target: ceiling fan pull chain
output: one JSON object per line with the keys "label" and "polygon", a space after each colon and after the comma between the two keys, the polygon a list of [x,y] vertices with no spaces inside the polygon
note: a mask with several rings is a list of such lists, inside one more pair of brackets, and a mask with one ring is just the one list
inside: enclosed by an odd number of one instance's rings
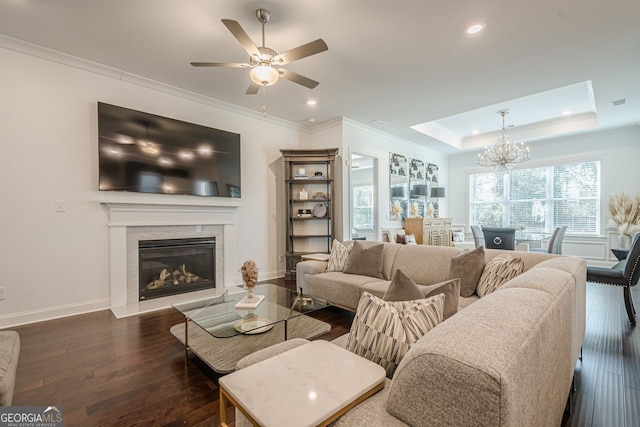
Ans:
{"label": "ceiling fan pull chain", "polygon": [[266,99],[267,87],[263,87],[262,89],[263,101],[262,110],[264,118],[267,118]]}

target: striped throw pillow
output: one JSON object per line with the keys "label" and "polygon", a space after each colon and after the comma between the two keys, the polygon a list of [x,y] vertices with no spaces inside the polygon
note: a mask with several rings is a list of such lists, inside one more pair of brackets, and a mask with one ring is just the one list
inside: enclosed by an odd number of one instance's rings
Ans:
{"label": "striped throw pillow", "polygon": [[434,327],[443,321],[444,301],[444,294],[417,300],[391,302],[383,300],[365,291],[360,299],[350,332],[346,348],[356,354],[381,365],[387,371],[387,377],[392,378],[394,372],[412,344]]}
{"label": "striped throw pillow", "polygon": [[510,255],[506,254],[502,254],[497,256],[487,263],[478,284],[476,291],[479,297],[483,297],[493,292],[505,283],[523,272],[525,267],[524,262],[521,258],[514,258]]}
{"label": "striped throw pillow", "polygon": [[336,239],[334,239],[331,251],[326,270],[326,272],[342,272],[345,270],[347,261],[349,257],[350,252],[353,246],[353,242],[346,246],[344,245]]}

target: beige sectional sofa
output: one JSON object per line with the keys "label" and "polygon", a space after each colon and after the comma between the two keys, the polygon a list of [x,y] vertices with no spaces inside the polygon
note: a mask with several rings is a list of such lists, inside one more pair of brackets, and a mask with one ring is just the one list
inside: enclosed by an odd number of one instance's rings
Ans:
{"label": "beige sectional sofa", "polygon": [[[525,272],[506,283],[496,291],[484,297],[459,298],[459,312],[438,325],[413,345],[384,389],[352,409],[335,422],[336,426],[369,426],[373,425],[398,426],[459,426],[472,425],[495,426],[547,426],[560,425],[571,387],[574,369],[582,346],[585,328],[585,303],[586,263],[581,258],[522,252],[508,252],[522,258],[525,264]],[[449,261],[463,251],[457,248],[416,245],[385,244],[383,255],[383,279],[326,271],[326,262],[307,261],[297,264],[297,284],[306,293],[324,298],[338,306],[355,310],[361,294],[366,291],[382,297],[396,270],[400,269],[420,285],[429,285],[449,279]],[[486,250],[487,261],[506,251]],[[336,339],[336,344],[344,345],[346,338]]]}

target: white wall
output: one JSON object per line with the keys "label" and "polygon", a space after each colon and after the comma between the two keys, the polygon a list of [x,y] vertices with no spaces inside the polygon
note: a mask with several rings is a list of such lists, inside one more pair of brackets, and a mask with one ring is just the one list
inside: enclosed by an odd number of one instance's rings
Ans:
{"label": "white wall", "polygon": [[[310,135],[301,132],[297,125],[273,119],[264,119],[260,114],[225,106],[218,102],[96,66],[94,72],[85,70],[86,64],[74,59],[48,53],[55,62],[0,47],[0,140],[2,163],[0,170],[1,218],[0,286],[5,288],[6,299],[0,301],[0,328],[14,323],[17,318],[34,321],[109,307],[107,217],[99,203],[103,195],[97,191],[97,101],[104,102],[241,134],[242,160],[242,206],[238,209],[236,225],[231,227],[235,247],[226,249],[232,258],[225,260],[225,266],[240,266],[246,258],[256,259],[264,278],[283,276],[284,264],[279,262],[277,248],[284,247],[284,233],[278,223],[285,203],[274,197],[279,187],[280,148],[299,148],[310,143]],[[54,205],[57,200],[64,201],[66,213],[55,213]],[[140,198],[155,197],[189,198],[190,196],[141,195]]]}
{"label": "white wall", "polygon": [[[531,147],[532,159],[525,167],[533,167],[563,160],[602,159],[602,182],[601,229],[603,235],[597,238],[577,238],[569,236],[565,237],[564,253],[582,256],[588,259],[591,264],[608,263],[614,258],[609,251],[610,247],[617,247],[617,239],[614,231],[607,227],[607,203],[609,195],[624,192],[631,194],[640,193],[640,169],[637,164],[640,157],[640,126],[628,127],[536,141],[527,144]],[[463,224],[469,227],[468,197],[468,174],[487,170],[476,165],[478,151],[473,151],[450,156],[448,167],[449,188],[447,193],[449,201],[449,212],[454,220],[454,224]]]}

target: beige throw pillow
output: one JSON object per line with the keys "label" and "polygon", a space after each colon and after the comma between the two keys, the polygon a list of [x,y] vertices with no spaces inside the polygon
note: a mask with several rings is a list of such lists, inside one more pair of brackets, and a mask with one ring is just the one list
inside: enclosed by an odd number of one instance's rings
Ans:
{"label": "beige throw pillow", "polygon": [[420,287],[424,297],[429,297],[441,294],[445,295],[445,303],[443,316],[445,320],[457,313],[459,304],[460,288],[460,278],[456,278],[435,284]]}
{"label": "beige throw pillow", "polygon": [[405,301],[419,299],[444,294],[445,298],[443,317],[445,320],[457,313],[458,309],[460,286],[460,279],[458,278],[435,284],[426,286],[418,286],[412,279],[399,269],[395,273],[393,278],[382,299],[389,302],[398,301]]}
{"label": "beige throw pillow", "polygon": [[412,344],[443,320],[444,295],[440,294],[430,298],[409,301],[387,302],[365,291],[360,299],[347,342],[346,348],[356,354],[381,365],[387,371],[387,377],[391,378],[398,365]]}
{"label": "beige throw pillow", "polygon": [[524,261],[520,258],[515,258],[508,254],[503,254],[497,256],[488,262],[481,277],[476,291],[479,297],[483,297],[493,292],[505,283],[523,272],[525,267]]}
{"label": "beige throw pillow", "polygon": [[331,251],[326,270],[328,272],[343,272],[346,266],[347,261],[351,250],[353,246],[353,242],[346,246],[341,243],[338,240],[334,239]]}
{"label": "beige throw pillow", "polygon": [[477,285],[484,270],[486,263],[484,248],[485,247],[481,246],[470,251],[465,251],[450,259],[449,279],[461,278],[460,289],[460,295],[463,297],[470,297],[475,293]]}
{"label": "beige throw pillow", "polygon": [[403,301],[419,299],[423,298],[424,296],[420,289],[412,279],[399,269],[395,273],[391,282],[382,299],[386,301]]}
{"label": "beige throw pillow", "polygon": [[382,273],[383,265],[383,253],[384,245],[381,243],[365,248],[361,241],[355,241],[353,247],[350,252],[346,267],[343,273],[363,275],[378,278],[384,278]]}

